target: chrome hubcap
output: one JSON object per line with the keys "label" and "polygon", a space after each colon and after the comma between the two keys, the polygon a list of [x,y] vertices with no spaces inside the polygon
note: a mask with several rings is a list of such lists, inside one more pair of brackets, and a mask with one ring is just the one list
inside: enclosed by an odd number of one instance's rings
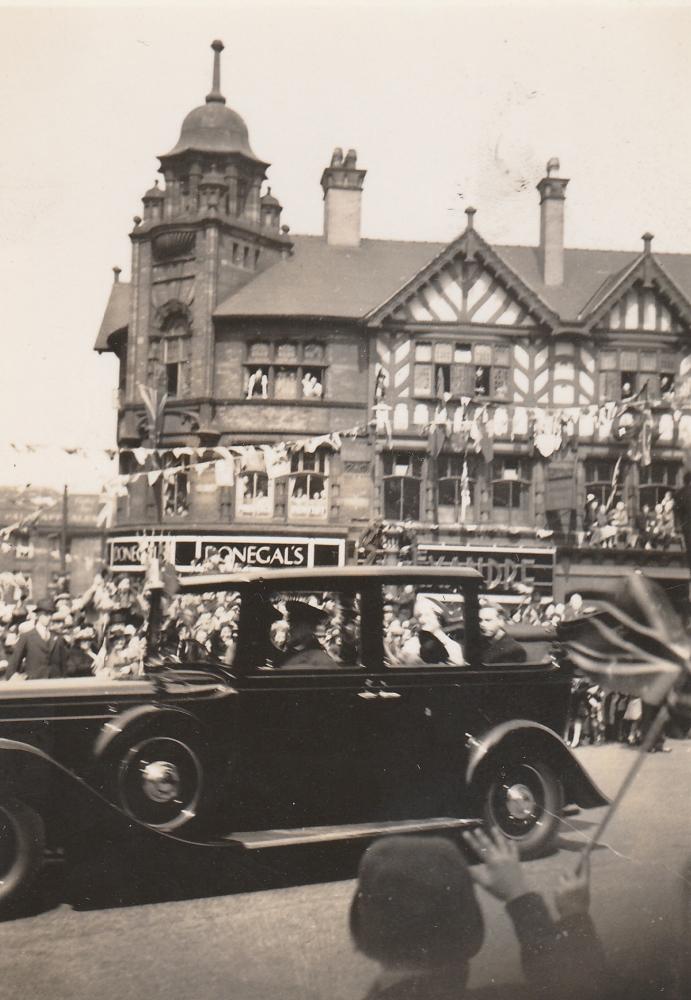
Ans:
{"label": "chrome hubcap", "polygon": [[508,813],[513,819],[520,820],[527,820],[534,816],[536,809],[536,801],[534,796],[530,789],[524,784],[517,783],[507,788],[506,793],[506,808]]}
{"label": "chrome hubcap", "polygon": [[177,798],[180,791],[180,775],[176,766],[166,761],[153,761],[142,766],[142,785],[145,795],[152,801],[158,803],[167,803]]}

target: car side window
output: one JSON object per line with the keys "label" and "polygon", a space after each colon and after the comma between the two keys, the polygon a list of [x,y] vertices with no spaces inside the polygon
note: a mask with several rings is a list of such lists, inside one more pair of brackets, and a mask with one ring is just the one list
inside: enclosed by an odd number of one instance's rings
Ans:
{"label": "car side window", "polygon": [[384,586],[382,595],[383,607],[383,639],[385,662],[388,667],[461,666],[467,664],[464,649],[465,636],[463,595],[457,587],[431,588],[426,584],[408,585],[402,586]]}
{"label": "car side window", "polygon": [[358,594],[344,591],[277,592],[270,594],[269,604],[266,666],[270,668],[299,670],[352,668],[361,666],[360,633],[360,599]]}

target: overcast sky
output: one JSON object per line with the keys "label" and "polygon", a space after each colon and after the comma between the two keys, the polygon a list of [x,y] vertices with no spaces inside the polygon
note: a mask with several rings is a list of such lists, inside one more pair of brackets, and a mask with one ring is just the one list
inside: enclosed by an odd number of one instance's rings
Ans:
{"label": "overcast sky", "polygon": [[388,2],[378,6],[344,0],[319,6],[226,2],[219,8],[150,7],[0,8],[0,245],[4,360],[0,409],[0,481],[96,488],[105,465],[62,458],[57,449],[18,461],[8,442],[105,448],[114,446],[116,361],[91,351],[117,263],[129,280],[131,222],[156,175],[158,155],[175,145],[183,118],[210,90],[212,38],[223,39],[222,88],[228,103],[246,119],[254,152],[271,163],[268,180],[284,206],[283,220],[294,232],[318,233],[322,222],[320,175],[335,146],[355,147],[366,175],[363,205],[364,236],[418,240],[450,240],[464,227],[466,206],[477,207],[476,226],[490,242],[536,244],[539,200],[535,188],[548,158],[557,155],[569,184],[566,209],[566,245],[638,250],[644,230],[655,233],[654,249],[691,252],[691,7],[651,3],[550,5]]}

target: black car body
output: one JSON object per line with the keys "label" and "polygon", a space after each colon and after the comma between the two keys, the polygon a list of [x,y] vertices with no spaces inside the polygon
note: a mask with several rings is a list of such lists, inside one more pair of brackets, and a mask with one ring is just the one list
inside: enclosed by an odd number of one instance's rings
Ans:
{"label": "black car body", "polygon": [[[142,678],[103,681],[93,678],[4,683],[0,688],[0,862],[4,867],[3,894],[8,897],[29,881],[44,841],[59,847],[102,814],[109,824],[145,827],[161,836],[242,848],[462,824],[468,817],[496,826],[518,841],[524,857],[544,852],[555,839],[563,805],[598,806],[606,801],[561,740],[568,711],[571,674],[560,667],[542,630],[519,633],[526,655],[507,663],[482,663],[488,645],[479,626],[481,575],[469,569],[365,568],[256,572],[189,578],[180,584],[185,595],[232,595],[237,607],[232,664],[205,653],[194,662],[154,657]],[[411,633],[393,655],[390,646],[397,629]],[[424,642],[429,630],[439,638]]]}

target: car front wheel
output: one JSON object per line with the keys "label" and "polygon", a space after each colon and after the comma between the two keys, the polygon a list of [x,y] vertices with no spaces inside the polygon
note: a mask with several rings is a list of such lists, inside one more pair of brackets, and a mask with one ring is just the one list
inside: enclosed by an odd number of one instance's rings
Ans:
{"label": "car front wheel", "polygon": [[204,785],[204,754],[197,736],[184,728],[161,726],[148,731],[129,732],[127,728],[106,750],[97,765],[97,783],[105,794],[129,816],[155,829],[166,831],[176,830],[192,820],[198,814]]}
{"label": "car front wheel", "polygon": [[561,783],[549,766],[541,761],[534,762],[504,763],[496,767],[485,788],[483,800],[483,819],[488,829],[497,829],[506,837],[517,843],[521,857],[526,859],[537,857],[549,852],[558,834],[563,803],[563,791]]}
{"label": "car front wheel", "polygon": [[0,905],[16,900],[27,890],[42,867],[45,847],[45,834],[43,821],[37,812],[19,800],[13,798],[0,801]]}

